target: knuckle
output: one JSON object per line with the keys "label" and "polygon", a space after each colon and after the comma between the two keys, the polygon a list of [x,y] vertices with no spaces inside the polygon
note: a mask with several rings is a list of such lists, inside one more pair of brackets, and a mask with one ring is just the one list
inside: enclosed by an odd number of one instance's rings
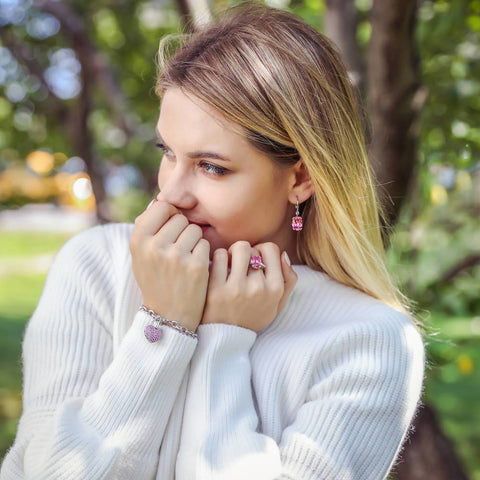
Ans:
{"label": "knuckle", "polygon": [[226,249],[223,248],[219,248],[214,251],[214,256],[213,254],[214,259],[224,261],[227,257],[228,259],[228,253]]}
{"label": "knuckle", "polygon": [[[202,231],[201,227],[195,224],[189,224],[187,228],[193,233],[197,235],[197,236],[201,236],[202,235]],[[187,219],[187,223],[188,225],[188,221]]]}
{"label": "knuckle", "polygon": [[134,223],[135,227],[137,227],[137,228],[141,225],[142,221],[142,214],[139,215],[135,218]]}
{"label": "knuckle", "polygon": [[169,261],[177,262],[181,260],[182,254],[181,250],[174,244],[167,250],[166,256]]}
{"label": "knuckle", "polygon": [[174,224],[180,226],[183,228],[187,227],[189,225],[188,222],[187,218],[183,215],[178,213],[173,215],[172,215],[169,220],[170,221],[176,223]]}
{"label": "knuckle", "polygon": [[139,242],[138,237],[136,234],[132,235],[129,241],[129,248],[131,253],[132,253],[137,250]]}
{"label": "knuckle", "polygon": [[264,244],[264,248],[276,253],[277,254],[281,253],[280,252],[280,249],[276,243],[272,242],[267,242]]}
{"label": "knuckle", "polygon": [[245,293],[245,290],[239,285],[234,285],[236,286],[232,286],[229,290],[229,297],[233,300],[241,300]]}
{"label": "knuckle", "polygon": [[201,276],[206,272],[208,265],[208,261],[204,260],[206,259],[192,257],[192,258],[189,263],[188,268],[190,273],[196,277]]}
{"label": "knuckle", "polygon": [[276,298],[281,298],[284,292],[284,288],[283,285],[274,285],[270,290],[271,294]]}
{"label": "knuckle", "polygon": [[260,282],[253,282],[250,287],[249,292],[249,294],[253,297],[264,296],[265,292],[265,286]]}
{"label": "knuckle", "polygon": [[209,253],[210,249],[210,242],[207,240],[203,238],[202,238],[197,242],[199,243],[201,247],[205,247],[208,251]]}
{"label": "knuckle", "polygon": [[249,242],[244,240],[239,240],[232,244],[230,248],[232,250],[250,250],[251,248],[251,246]]}

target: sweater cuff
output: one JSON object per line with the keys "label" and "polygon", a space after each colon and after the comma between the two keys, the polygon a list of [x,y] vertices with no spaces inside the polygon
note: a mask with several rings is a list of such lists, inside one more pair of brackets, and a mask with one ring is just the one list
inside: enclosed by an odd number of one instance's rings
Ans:
{"label": "sweater cuff", "polygon": [[198,339],[197,349],[195,355],[200,355],[207,350],[222,350],[227,349],[229,353],[236,354],[249,351],[253,345],[257,337],[257,333],[253,330],[234,325],[219,323],[213,323],[211,324],[200,324],[197,329]]}
{"label": "sweater cuff", "polygon": [[[138,311],[135,316],[133,323],[121,343],[114,361],[103,375],[97,392],[86,400],[84,407],[84,414],[87,421],[98,428],[105,437],[121,431],[130,431],[130,435],[141,435],[141,429],[147,429],[139,419],[154,418],[153,426],[166,423],[173,402],[186,369],[196,348],[197,340],[179,332],[169,326],[161,326],[162,336],[158,342],[152,344],[145,338],[144,330],[151,320],[150,316],[144,312]],[[151,433],[144,431],[143,435],[153,434],[153,428]]]}

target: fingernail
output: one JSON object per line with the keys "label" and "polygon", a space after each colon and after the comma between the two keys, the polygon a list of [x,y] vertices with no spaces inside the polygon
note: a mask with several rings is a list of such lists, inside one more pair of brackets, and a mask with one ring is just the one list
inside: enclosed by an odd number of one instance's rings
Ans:
{"label": "fingernail", "polygon": [[146,208],[146,209],[150,208],[150,207],[153,203],[157,201],[157,199],[155,198],[151,200],[151,201]]}
{"label": "fingernail", "polygon": [[284,258],[286,263],[290,266],[291,266],[291,262],[288,255],[286,251],[284,253]]}

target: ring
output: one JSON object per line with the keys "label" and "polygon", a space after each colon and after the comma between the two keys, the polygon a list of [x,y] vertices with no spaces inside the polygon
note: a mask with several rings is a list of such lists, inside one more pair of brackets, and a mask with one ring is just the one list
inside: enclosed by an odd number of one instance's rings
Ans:
{"label": "ring", "polygon": [[255,270],[263,269],[267,267],[266,266],[263,262],[262,264],[262,257],[258,255],[253,255],[255,256],[251,256],[250,262],[250,266]]}

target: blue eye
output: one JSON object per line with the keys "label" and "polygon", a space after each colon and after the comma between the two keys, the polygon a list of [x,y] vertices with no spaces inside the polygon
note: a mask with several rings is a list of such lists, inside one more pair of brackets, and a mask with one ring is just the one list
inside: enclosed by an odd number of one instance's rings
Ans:
{"label": "blue eye", "polygon": [[[198,165],[209,175],[216,176],[221,176],[225,175],[230,172],[228,169],[206,162],[201,161]],[[164,155],[170,158],[174,158],[175,157],[174,153],[170,150],[163,144],[163,143],[159,142],[155,145],[160,149],[161,149]]]}
{"label": "blue eye", "polygon": [[219,166],[205,162],[201,162],[200,165],[207,173],[215,175],[221,175],[219,176],[226,175],[229,171],[229,170]]}

